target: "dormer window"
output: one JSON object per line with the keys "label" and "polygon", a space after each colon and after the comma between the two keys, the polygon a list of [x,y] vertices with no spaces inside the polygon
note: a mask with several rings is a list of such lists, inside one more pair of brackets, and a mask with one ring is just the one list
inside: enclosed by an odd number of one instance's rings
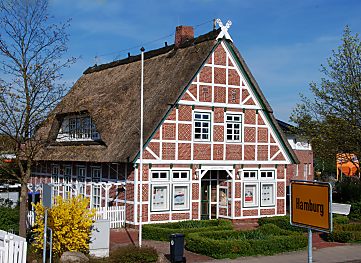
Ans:
{"label": "dormer window", "polygon": [[63,142],[64,141],[93,141],[100,140],[100,135],[97,131],[95,125],[92,121],[91,117],[87,115],[78,115],[74,116],[68,116],[64,118],[60,129],[57,137],[57,141]]}

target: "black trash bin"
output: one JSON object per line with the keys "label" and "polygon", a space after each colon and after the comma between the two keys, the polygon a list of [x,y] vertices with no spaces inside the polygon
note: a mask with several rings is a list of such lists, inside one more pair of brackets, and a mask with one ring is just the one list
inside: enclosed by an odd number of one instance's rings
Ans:
{"label": "black trash bin", "polygon": [[170,259],[172,263],[179,262],[186,262],[185,258],[183,257],[184,249],[184,238],[185,236],[186,235],[177,233],[178,234],[171,234],[170,237]]}

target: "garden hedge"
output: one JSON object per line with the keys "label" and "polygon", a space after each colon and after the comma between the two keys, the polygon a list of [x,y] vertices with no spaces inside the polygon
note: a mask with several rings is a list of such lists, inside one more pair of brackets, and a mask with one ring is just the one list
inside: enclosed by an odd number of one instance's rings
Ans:
{"label": "garden hedge", "polygon": [[361,242],[361,224],[359,223],[352,223],[348,224],[336,225],[335,224],[333,232],[328,234],[324,234],[323,236],[326,241],[339,242],[343,243],[352,242]]}
{"label": "garden hedge", "polygon": [[247,231],[227,230],[200,232],[189,234],[186,239],[186,248],[191,251],[215,258],[235,258],[241,256],[266,255],[270,255],[283,252],[301,249],[307,246],[307,237],[301,233],[282,229],[273,224],[266,224],[255,230]]}
{"label": "garden hedge", "polygon": [[259,226],[262,226],[268,224],[273,224],[277,226],[282,229],[287,230],[299,232],[304,232],[308,230],[300,227],[292,226],[290,223],[290,217],[288,216],[276,216],[274,217],[267,217],[259,218],[258,221]]}
{"label": "garden hedge", "polygon": [[359,202],[357,202],[351,203],[351,209],[350,213],[348,217],[352,220],[361,221],[361,201]]}
{"label": "garden hedge", "polygon": [[176,233],[181,233],[186,235],[186,236],[190,233],[198,232],[203,231],[211,231],[222,230],[233,229],[231,221],[227,220],[202,220],[198,221],[192,220],[184,221],[173,223],[155,224],[151,224],[143,225],[143,238],[145,239],[165,241],[169,241],[169,235]]}

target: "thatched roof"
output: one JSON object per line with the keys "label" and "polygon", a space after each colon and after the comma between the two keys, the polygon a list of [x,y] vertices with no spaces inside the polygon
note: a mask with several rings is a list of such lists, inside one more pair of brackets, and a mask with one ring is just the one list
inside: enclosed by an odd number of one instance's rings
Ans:
{"label": "thatched roof", "polygon": [[[98,66],[88,68],[48,118],[42,127],[38,130],[38,134],[49,138],[50,143],[39,152],[37,160],[67,161],[118,162],[134,161],[139,151],[140,103],[140,74],[141,66],[140,55]],[[176,48],[172,45],[145,53],[144,72],[144,141],[146,141],[160,124],[167,112],[174,106],[184,90],[191,82],[199,69],[206,61],[217,43],[216,38],[220,30],[215,30],[188,41]],[[88,112],[101,135],[102,143],[89,145],[61,144],[55,142],[57,134],[63,118],[67,113]],[[272,115],[272,111],[257,84],[256,87],[267,110]],[[241,63],[248,69],[240,56]],[[255,80],[251,76],[251,81]]]}

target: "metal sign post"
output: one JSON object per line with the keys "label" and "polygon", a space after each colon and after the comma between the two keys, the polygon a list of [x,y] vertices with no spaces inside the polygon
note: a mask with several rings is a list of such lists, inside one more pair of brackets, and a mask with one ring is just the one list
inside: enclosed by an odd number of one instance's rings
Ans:
{"label": "metal sign post", "polygon": [[49,229],[50,233],[50,247],[49,254],[50,252],[49,258],[49,262],[51,263],[52,261],[52,229],[47,227],[48,209],[52,208],[53,202],[53,186],[50,184],[43,184],[43,205],[45,209],[44,222],[44,227],[43,254],[43,263],[46,263],[46,257],[47,239],[47,233],[48,229]]}
{"label": "metal sign post", "polygon": [[319,182],[315,181],[307,181],[291,180],[290,195],[290,224],[296,226],[306,228],[308,229],[308,263],[312,263],[312,230],[324,232],[332,232],[332,188],[330,183]]}

